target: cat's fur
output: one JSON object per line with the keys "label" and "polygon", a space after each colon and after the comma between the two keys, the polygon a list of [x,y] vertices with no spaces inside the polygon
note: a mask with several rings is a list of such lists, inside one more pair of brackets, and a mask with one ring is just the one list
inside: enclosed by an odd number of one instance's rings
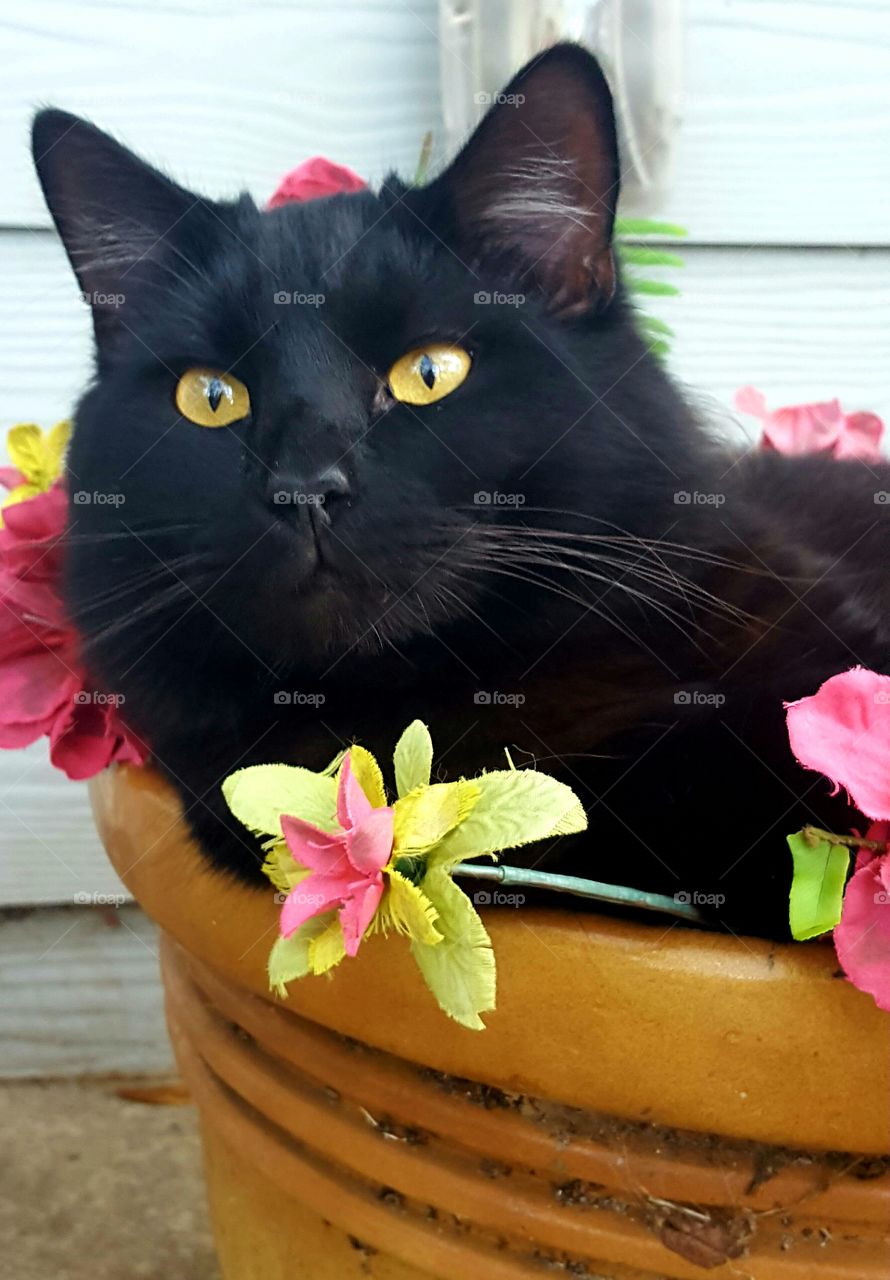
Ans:
{"label": "cat's fur", "polygon": [[[431,725],[441,777],[503,765],[503,749],[570,782],[590,810],[586,835],[525,852],[525,861],[657,890],[717,895],[711,914],[725,928],[780,934],[786,929],[789,862],[784,836],[808,820],[848,826],[844,802],[792,760],[785,736],[783,702],[814,692],[824,678],[857,663],[887,669],[890,508],[874,496],[890,489],[890,467],[734,451],[711,439],[640,336],[616,271],[611,242],[619,170],[609,90],[593,58],[568,44],[544,54],[516,77],[451,167],[425,188],[400,185],[261,212],[249,197],[214,203],[180,188],[85,122],[51,109],[37,115],[34,155],[48,203],[95,317],[97,374],[78,406],[68,468],[71,491],[123,498],[71,505],[66,594],[96,680],[125,697],[124,712],[180,791],[189,822],[217,865],[259,882],[259,849],[227,813],[218,784],[236,766],[279,759],[319,767],[354,739],[387,758],[398,732],[415,716]],[[431,338],[463,343],[474,359],[465,384],[427,408],[392,403],[383,389],[388,368],[404,352]],[[180,418],[173,404],[177,379],[192,365],[230,370],[250,388],[252,416],[234,427],[207,431]],[[324,518],[309,504],[275,502],[275,493],[325,494]],[[277,302],[279,293],[325,296],[318,305]],[[522,504],[479,503],[477,494],[519,495]]]}

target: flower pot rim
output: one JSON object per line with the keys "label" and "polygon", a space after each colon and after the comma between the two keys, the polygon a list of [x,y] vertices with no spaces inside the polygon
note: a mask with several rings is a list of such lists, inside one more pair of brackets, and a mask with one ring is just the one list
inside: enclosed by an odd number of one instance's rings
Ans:
{"label": "flower pot rim", "polygon": [[119,875],[150,916],[187,949],[237,986],[339,1032],[433,1069],[615,1115],[769,1143],[880,1153],[890,1150],[890,1115],[872,1103],[890,1090],[890,1023],[868,998],[839,977],[832,947],[784,943],[690,929],[666,919],[641,922],[555,909],[484,912],[499,965],[499,1004],[483,1033],[466,1031],[443,1016],[414,968],[404,939],[372,937],[330,976],[293,982],[284,1002],[270,995],[264,965],[278,926],[274,891],[244,885],[211,867],[186,830],[179,799],[171,785],[154,769],[118,766],[92,780],[90,794],[100,836]]}

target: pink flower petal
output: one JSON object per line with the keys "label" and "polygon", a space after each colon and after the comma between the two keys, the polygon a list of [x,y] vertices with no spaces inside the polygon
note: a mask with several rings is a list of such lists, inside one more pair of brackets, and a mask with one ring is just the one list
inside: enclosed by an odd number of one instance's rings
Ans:
{"label": "pink flower petal", "polygon": [[305,201],[341,193],[350,193],[366,189],[366,184],[353,170],[319,156],[307,160],[285,175],[267,205],[267,209],[273,209],[292,201]]}
{"label": "pink flower petal", "polygon": [[856,870],[846,889],[841,920],[834,930],[834,941],[839,960],[849,980],[859,989],[871,995],[880,1008],[890,1011],[890,897],[885,878],[887,854]]}
{"label": "pink flower petal", "polygon": [[346,954],[352,958],[356,955],[363,937],[374,916],[384,891],[382,876],[378,876],[376,880],[369,883],[360,882],[351,896],[344,904],[339,914],[344,940]]}
{"label": "pink flower petal", "polygon": [[768,412],[765,398],[762,392],[751,386],[747,386],[737,391],[735,397],[735,406],[738,411],[762,419],[766,418]]}
{"label": "pink flower petal", "polygon": [[53,765],[62,770],[71,780],[85,780],[96,775],[111,764],[116,740],[107,733],[107,720],[105,704],[69,702],[65,709],[57,716],[50,733],[50,759]]}
{"label": "pink flower petal", "polygon": [[0,484],[9,491],[25,483],[25,478],[23,474],[14,467],[1,466],[0,469]]}
{"label": "pink flower petal", "polygon": [[282,936],[289,937],[305,922],[335,905],[340,906],[348,889],[348,884],[341,878],[329,878],[313,873],[304,879],[291,890],[282,906],[280,921],[280,931]]}
{"label": "pink flower petal", "polygon": [[802,765],[826,775],[836,785],[846,789],[856,807],[872,819],[890,819],[890,677],[858,667],[828,679],[814,695],[787,705],[787,724],[792,750]]}
{"label": "pink flower petal", "polygon": [[373,807],[352,771],[350,754],[347,752],[342,763],[338,782],[337,803],[337,820],[344,829],[355,827],[362,823],[371,812]]}
{"label": "pink flower petal", "polygon": [[303,866],[324,875],[342,875],[345,879],[351,874],[347,855],[346,838],[343,833],[329,833],[301,819],[284,814],[281,819],[281,826],[287,845],[297,862]]}
{"label": "pink flower petal", "polygon": [[360,826],[347,833],[347,848],[350,861],[356,870],[370,874],[378,873],[389,860],[392,852],[393,844],[394,810],[390,807],[373,809]]}
{"label": "pink flower petal", "polygon": [[879,461],[882,457],[881,446],[884,424],[880,417],[872,413],[861,412],[846,415],[844,432],[839,441],[835,451],[836,458],[859,458],[866,461]]}
{"label": "pink flower petal", "polygon": [[36,646],[32,652],[0,661],[0,724],[43,724],[45,733],[49,728],[49,722],[80,688],[80,677],[63,663],[55,652]]}
{"label": "pink flower petal", "polygon": [[764,440],[781,453],[795,455],[831,450],[838,440],[843,429],[844,418],[839,402],[835,400],[824,404],[805,405],[780,409],[768,415],[764,427]]}

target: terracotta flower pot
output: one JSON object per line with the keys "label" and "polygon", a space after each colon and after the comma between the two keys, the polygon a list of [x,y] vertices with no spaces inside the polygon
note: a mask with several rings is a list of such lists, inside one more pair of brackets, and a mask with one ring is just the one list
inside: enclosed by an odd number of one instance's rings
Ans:
{"label": "terracotta flower pot", "polygon": [[170,1029],[179,1063],[201,1111],[211,1206],[225,1280],[418,1280],[516,1280],[552,1276],[648,1278],[695,1277],[710,1267],[757,1280],[876,1280],[890,1275],[890,1106],[890,1021],[838,975],[832,949],[703,934],[660,919],[646,925],[554,911],[507,910],[486,915],[499,964],[499,1007],[484,1034],[464,1031],[440,1014],[400,939],[372,938],[330,978],[303,979],[283,1002],[269,996],[264,968],[278,918],[273,892],[251,891],[210,870],[186,835],[174,793],[152,771],[118,768],[93,781],[92,796],[99,831],[116,869],[164,933],[163,963]]}

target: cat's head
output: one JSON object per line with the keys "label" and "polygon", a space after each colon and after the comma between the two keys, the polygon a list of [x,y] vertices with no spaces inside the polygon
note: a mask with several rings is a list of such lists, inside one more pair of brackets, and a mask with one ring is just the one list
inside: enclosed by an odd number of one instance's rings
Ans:
{"label": "cat's head", "polygon": [[387,180],[382,188],[260,211],[249,197],[219,203],[186,191],[85,121],[50,108],[35,118],[34,155],[44,194],[94,317],[97,374],[77,410],[68,470],[72,498],[68,578],[69,604],[106,678],[108,652],[133,661],[163,637],[205,662],[211,650],[251,653],[265,666],[327,665],[341,654],[448,628],[469,612],[496,612],[499,596],[486,594],[495,527],[572,522],[570,512],[636,530],[659,521],[661,493],[672,490],[659,405],[670,389],[638,337],[617,280],[612,240],[619,176],[611,94],[595,60],[577,46],[561,45],[538,57],[507,86],[450,167],[424,188]]}

